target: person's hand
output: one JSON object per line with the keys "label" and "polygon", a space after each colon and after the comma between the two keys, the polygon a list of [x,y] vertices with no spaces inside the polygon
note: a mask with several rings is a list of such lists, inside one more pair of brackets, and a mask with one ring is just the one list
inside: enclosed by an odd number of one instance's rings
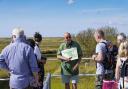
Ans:
{"label": "person's hand", "polygon": [[38,80],[34,80],[32,84],[34,86],[32,87],[37,87],[41,86],[41,84]]}
{"label": "person's hand", "polygon": [[36,81],[37,87],[41,86],[41,83],[38,81]]}
{"label": "person's hand", "polygon": [[46,60],[45,61],[44,59],[40,61],[44,64],[46,64]]}
{"label": "person's hand", "polygon": [[33,78],[30,82],[30,86],[35,87],[37,87],[38,86],[35,79]]}
{"label": "person's hand", "polygon": [[115,80],[116,83],[119,83],[119,80]]}
{"label": "person's hand", "polygon": [[95,60],[95,58],[98,56],[96,55],[92,55],[92,59]]}
{"label": "person's hand", "polygon": [[115,82],[118,83],[119,83],[119,78],[115,78]]}
{"label": "person's hand", "polygon": [[68,58],[65,58],[66,63],[67,62],[71,61],[71,59],[72,57]]}
{"label": "person's hand", "polygon": [[78,65],[76,65],[73,67],[73,71],[76,71],[74,70],[78,69]]}
{"label": "person's hand", "polygon": [[33,83],[34,87],[38,87],[42,85],[40,83],[39,80],[39,76],[37,72],[35,73],[34,74],[34,80],[33,78],[34,82],[33,81],[34,85]]}

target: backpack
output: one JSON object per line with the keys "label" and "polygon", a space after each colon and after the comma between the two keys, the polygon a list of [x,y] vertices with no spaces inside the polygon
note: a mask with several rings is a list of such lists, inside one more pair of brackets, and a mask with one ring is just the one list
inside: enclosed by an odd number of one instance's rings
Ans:
{"label": "backpack", "polygon": [[104,42],[100,42],[104,44],[105,44],[106,52],[104,56],[104,58],[103,62],[102,62],[105,70],[114,70],[116,64],[115,63],[114,57],[110,51],[108,46],[107,43]]}
{"label": "backpack", "polygon": [[128,58],[126,61],[122,61],[121,59],[121,67],[120,68],[121,72],[121,76],[123,79],[123,89],[124,87],[124,77],[127,76],[128,76]]}

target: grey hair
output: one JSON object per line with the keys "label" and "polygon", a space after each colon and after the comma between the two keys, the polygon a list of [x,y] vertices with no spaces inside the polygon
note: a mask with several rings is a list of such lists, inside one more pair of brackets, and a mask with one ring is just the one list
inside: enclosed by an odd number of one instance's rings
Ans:
{"label": "grey hair", "polygon": [[96,34],[102,37],[104,37],[104,31],[100,29],[97,29],[95,32]]}
{"label": "grey hair", "polygon": [[124,33],[120,33],[119,35],[118,33],[117,39],[121,40],[123,40],[121,41],[126,40],[126,35]]}
{"label": "grey hair", "polygon": [[12,35],[16,35],[14,36],[18,37],[24,36],[24,30],[20,27],[16,27],[18,28],[14,28],[12,32]]}
{"label": "grey hair", "polygon": [[67,34],[70,36],[72,35],[68,32],[65,32],[64,35]]}

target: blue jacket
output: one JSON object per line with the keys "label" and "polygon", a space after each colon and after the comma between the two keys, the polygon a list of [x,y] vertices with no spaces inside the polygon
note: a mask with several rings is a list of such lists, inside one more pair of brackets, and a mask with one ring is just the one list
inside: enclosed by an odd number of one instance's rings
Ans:
{"label": "blue jacket", "polygon": [[10,87],[13,88],[20,89],[24,88],[28,86],[30,82],[30,77],[32,76],[32,72],[37,72],[39,71],[36,60],[36,57],[35,57],[33,49],[27,44],[26,45],[25,39],[21,38],[18,38],[18,39],[14,41],[15,42],[9,44],[8,46],[3,49],[0,55],[0,68],[3,68],[9,70],[10,74]]}

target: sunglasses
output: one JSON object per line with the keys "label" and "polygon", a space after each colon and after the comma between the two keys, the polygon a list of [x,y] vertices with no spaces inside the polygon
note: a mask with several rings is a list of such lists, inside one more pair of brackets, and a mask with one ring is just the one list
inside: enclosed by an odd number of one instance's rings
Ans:
{"label": "sunglasses", "polygon": [[72,38],[70,37],[72,36],[68,36],[64,38],[69,39]]}

